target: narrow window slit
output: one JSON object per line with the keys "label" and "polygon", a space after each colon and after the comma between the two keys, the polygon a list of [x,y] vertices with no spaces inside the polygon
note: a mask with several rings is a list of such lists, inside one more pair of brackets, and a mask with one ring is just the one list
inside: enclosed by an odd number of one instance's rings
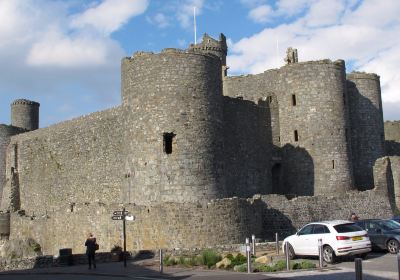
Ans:
{"label": "narrow window slit", "polygon": [[335,162],[336,161],[332,160],[332,169],[335,169]]}
{"label": "narrow window slit", "polygon": [[173,139],[173,138],[177,135],[172,132],[170,133],[164,133],[163,136],[164,152],[167,154],[172,154],[173,150],[173,145],[172,147]]}
{"label": "narrow window slit", "polygon": [[297,143],[298,139],[298,132],[296,129],[294,132],[294,139]]}
{"label": "narrow window slit", "polygon": [[295,106],[296,106],[297,102],[296,101],[296,96],[294,93],[292,96],[292,105]]}

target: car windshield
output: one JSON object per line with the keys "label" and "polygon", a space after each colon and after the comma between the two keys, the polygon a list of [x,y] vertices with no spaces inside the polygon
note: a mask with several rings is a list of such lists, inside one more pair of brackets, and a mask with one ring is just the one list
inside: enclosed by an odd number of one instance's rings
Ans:
{"label": "car windshield", "polygon": [[384,230],[390,231],[391,230],[400,229],[400,224],[394,221],[390,220],[381,220],[376,222],[378,226],[382,228]]}
{"label": "car windshield", "polygon": [[344,224],[341,224],[334,226],[335,230],[339,233],[353,232],[362,231],[363,229],[357,225],[353,223],[348,223]]}

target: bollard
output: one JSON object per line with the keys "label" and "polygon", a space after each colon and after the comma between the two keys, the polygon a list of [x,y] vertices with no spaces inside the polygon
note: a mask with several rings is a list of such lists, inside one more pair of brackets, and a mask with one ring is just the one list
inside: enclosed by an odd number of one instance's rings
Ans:
{"label": "bollard", "polygon": [[277,233],[275,233],[276,248],[276,254],[279,255],[279,234]]}
{"label": "bollard", "polygon": [[398,270],[398,274],[399,280],[400,280],[400,251],[397,255]]}
{"label": "bollard", "polygon": [[247,273],[251,273],[251,257],[250,250],[251,252],[250,247],[249,238],[246,238],[246,249],[247,265]]}
{"label": "bollard", "polygon": [[160,273],[163,273],[163,251],[161,248],[159,251],[159,256],[160,260],[159,258],[160,266]]}
{"label": "bollard", "polygon": [[323,267],[323,252],[322,239],[318,239],[318,244],[319,260],[319,266],[321,270]]}
{"label": "bollard", "polygon": [[255,256],[256,255],[255,244],[255,236],[253,233],[252,238],[252,255]]}
{"label": "bollard", "polygon": [[362,259],[360,258],[355,258],[355,268],[356,280],[361,280],[363,279],[362,272]]}
{"label": "bollard", "polygon": [[290,265],[289,250],[289,244],[287,241],[285,244],[285,248],[286,264],[286,268],[288,272],[290,269]]}

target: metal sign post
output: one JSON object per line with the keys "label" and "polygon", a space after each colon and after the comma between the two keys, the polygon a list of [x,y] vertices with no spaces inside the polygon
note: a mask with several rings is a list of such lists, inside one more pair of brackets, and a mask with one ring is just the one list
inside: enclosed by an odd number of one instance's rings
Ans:
{"label": "metal sign post", "polygon": [[113,220],[122,220],[123,222],[123,244],[124,242],[123,249],[123,253],[124,267],[127,267],[126,250],[126,220],[132,221],[136,218],[135,217],[131,215],[127,215],[130,213],[127,211],[125,211],[125,206],[122,211],[116,210],[118,211],[113,211],[112,221]]}
{"label": "metal sign post", "polygon": [[123,235],[124,249],[124,253],[123,257],[124,261],[124,267],[127,267],[126,252],[126,222],[125,217],[126,213],[125,212],[125,208],[123,208],[123,215],[122,213],[123,221]]}

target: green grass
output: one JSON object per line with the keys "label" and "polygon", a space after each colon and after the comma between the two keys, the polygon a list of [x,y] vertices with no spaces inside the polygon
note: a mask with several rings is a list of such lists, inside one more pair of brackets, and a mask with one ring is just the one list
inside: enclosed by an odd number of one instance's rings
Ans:
{"label": "green grass", "polygon": [[213,267],[218,262],[222,260],[222,259],[221,255],[212,250],[206,250],[201,252],[201,263],[202,265],[206,265],[209,268]]}

